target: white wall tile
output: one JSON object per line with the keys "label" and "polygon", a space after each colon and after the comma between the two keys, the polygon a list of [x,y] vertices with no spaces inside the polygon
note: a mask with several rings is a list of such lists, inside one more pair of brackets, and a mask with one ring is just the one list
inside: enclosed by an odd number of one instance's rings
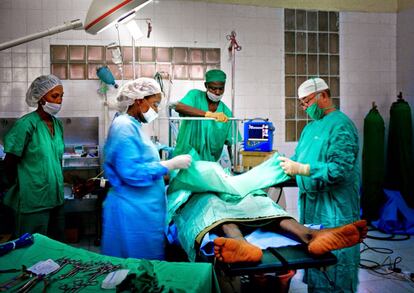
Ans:
{"label": "white wall tile", "polygon": [[13,53],[12,56],[12,66],[15,67],[27,67],[27,54],[21,53]]}
{"label": "white wall tile", "polygon": [[[371,107],[372,101],[376,101],[380,111],[383,115],[384,119],[387,119],[389,108],[394,98],[394,94],[396,90],[396,85],[392,82],[386,82],[395,80],[396,66],[392,61],[395,54],[396,43],[395,14],[355,13],[347,12],[340,14],[340,31],[341,35],[340,48],[341,55],[340,60],[340,69],[341,83],[340,87],[341,95],[341,108],[355,123],[360,133],[362,133],[363,125],[363,119]],[[380,19],[387,18],[386,22]]]}
{"label": "white wall tile", "polygon": [[22,82],[27,82],[27,68],[13,68],[12,71],[12,79],[13,81]]}
{"label": "white wall tile", "polygon": [[12,63],[12,61],[11,56],[12,56],[11,52],[7,52],[7,53],[0,52],[0,67],[11,67]]}
{"label": "white wall tile", "polygon": [[0,9],[11,9],[12,7],[12,0],[4,0],[0,1]]}
{"label": "white wall tile", "polygon": [[12,97],[14,97],[17,99],[20,97],[25,97],[26,92],[28,87],[26,82],[14,82],[11,84],[12,90],[11,88],[12,93]]}
{"label": "white wall tile", "polygon": [[[11,83],[9,82],[1,82],[0,85],[0,97],[7,97],[11,96]],[[2,109],[6,109],[8,108],[3,108],[2,106]]]}
{"label": "white wall tile", "polygon": [[27,71],[27,80],[30,82],[37,78],[38,76],[42,75],[42,67],[38,67],[40,68],[28,68]]}
{"label": "white wall tile", "polygon": [[12,80],[12,69],[10,68],[0,68],[0,81],[3,82],[11,82]]}
{"label": "white wall tile", "polygon": [[414,29],[412,25],[412,20],[414,16],[414,9],[407,9],[398,13],[397,30],[397,45],[396,62],[398,70],[397,71],[397,91],[402,91],[405,99],[410,103],[412,114],[412,119],[414,122],[414,82],[413,84],[414,76],[414,61],[412,51],[414,44]]}
{"label": "white wall tile", "polygon": [[42,67],[42,64],[43,58],[42,54],[34,53],[32,54],[28,54],[28,67]]}

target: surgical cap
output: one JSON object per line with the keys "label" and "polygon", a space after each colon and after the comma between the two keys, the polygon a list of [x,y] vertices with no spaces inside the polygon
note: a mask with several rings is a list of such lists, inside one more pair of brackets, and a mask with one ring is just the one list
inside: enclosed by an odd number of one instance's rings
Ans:
{"label": "surgical cap", "polygon": [[135,80],[129,81],[122,86],[119,91],[116,99],[118,104],[118,108],[122,111],[126,111],[128,107],[133,104],[136,99],[142,99],[149,96],[156,94],[161,93],[161,88],[157,81],[151,78],[142,77]]}
{"label": "surgical cap", "polygon": [[58,77],[54,75],[50,74],[51,75],[43,75],[36,78],[31,84],[27,91],[26,96],[26,102],[30,107],[34,107],[36,106],[38,101],[46,94],[55,87],[62,84]]}
{"label": "surgical cap", "polygon": [[226,75],[222,70],[214,69],[207,72],[206,73],[205,78],[207,83],[212,82],[226,82]]}
{"label": "surgical cap", "polygon": [[300,99],[305,97],[313,93],[328,89],[329,89],[328,85],[327,84],[323,79],[319,78],[312,78],[307,80],[300,85],[298,89],[298,96]]}

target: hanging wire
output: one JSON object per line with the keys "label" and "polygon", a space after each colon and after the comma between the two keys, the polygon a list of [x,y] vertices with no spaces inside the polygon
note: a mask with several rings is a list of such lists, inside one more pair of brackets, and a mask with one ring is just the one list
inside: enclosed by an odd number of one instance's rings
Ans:
{"label": "hanging wire", "polygon": [[115,24],[115,27],[117,31],[118,45],[121,51],[121,62],[118,66],[119,70],[121,73],[121,82],[122,80],[121,84],[123,84],[124,79],[123,64],[123,60],[121,43],[120,38],[119,25],[117,24]]}

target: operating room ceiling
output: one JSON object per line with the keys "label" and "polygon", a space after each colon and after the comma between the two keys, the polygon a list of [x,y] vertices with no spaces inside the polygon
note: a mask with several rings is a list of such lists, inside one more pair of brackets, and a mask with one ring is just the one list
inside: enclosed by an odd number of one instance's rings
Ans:
{"label": "operating room ceiling", "polygon": [[336,0],[183,0],[186,1],[192,1],[214,3],[233,4],[250,5],[254,6],[273,7],[287,8],[310,9],[336,11],[350,11],[373,12],[397,12],[401,8],[405,8],[408,3],[414,3],[414,0]]}

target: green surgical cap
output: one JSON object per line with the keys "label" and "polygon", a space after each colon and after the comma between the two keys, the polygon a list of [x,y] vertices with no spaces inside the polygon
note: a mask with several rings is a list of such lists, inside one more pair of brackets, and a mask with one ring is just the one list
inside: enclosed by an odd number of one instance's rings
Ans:
{"label": "green surgical cap", "polygon": [[214,69],[207,72],[206,73],[205,78],[207,83],[212,82],[226,82],[226,75],[223,71],[216,69]]}

